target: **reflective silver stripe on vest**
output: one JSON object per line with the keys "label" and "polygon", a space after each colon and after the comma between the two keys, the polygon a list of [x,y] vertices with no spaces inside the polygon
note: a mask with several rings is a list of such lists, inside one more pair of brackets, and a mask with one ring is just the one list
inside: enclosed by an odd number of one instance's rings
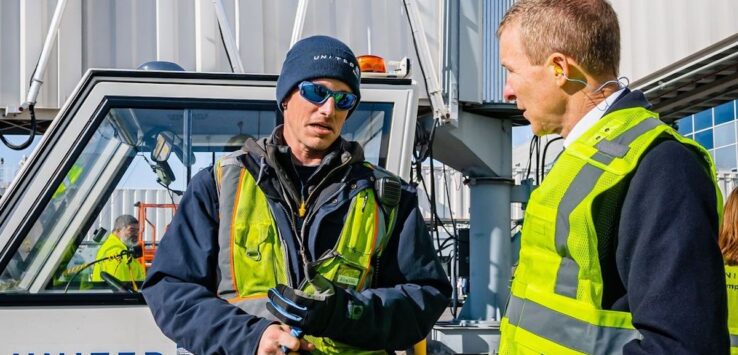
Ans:
{"label": "reflective silver stripe on vest", "polygon": [[731,333],[730,337],[730,341],[731,347],[738,347],[738,335],[732,335]]}
{"label": "reflective silver stripe on vest", "polygon": [[560,345],[581,352],[591,354],[606,354],[621,353],[624,345],[635,339],[642,339],[641,335],[637,330],[593,325],[553,310],[531,301],[511,295],[506,316],[507,316],[510,324],[547,339]]}
{"label": "reflective silver stripe on vest", "polygon": [[235,289],[231,271],[231,228],[234,206],[237,202],[235,197],[240,186],[241,164],[236,160],[224,159],[220,161],[221,167],[221,179],[219,191],[219,212],[220,216],[219,227],[219,241],[218,264],[220,268],[220,281],[218,287],[218,296],[226,299],[238,296],[238,290]]}
{"label": "reflective silver stripe on vest", "polygon": [[557,278],[555,288],[555,293],[573,298],[576,298],[578,285],[578,275],[579,267],[571,255],[567,243],[570,232],[570,216],[573,211],[592,190],[600,177],[604,171],[592,165],[586,164],[580,171],[569,186],[562,199],[558,208],[556,228],[555,229],[555,243],[557,252],[562,258],[557,274]]}
{"label": "reflective silver stripe on vest", "polygon": [[[573,211],[593,189],[604,171],[587,163],[580,171],[569,186],[562,199],[558,209],[555,236],[555,245],[558,253],[562,258],[557,273],[555,292],[560,295],[576,298],[578,285],[578,277],[579,267],[571,255],[567,243],[570,232],[570,216]],[[648,118],[621,134],[611,141],[603,140],[595,146],[598,150],[591,158],[605,165],[609,165],[616,157],[620,158],[626,154],[629,149],[629,145],[636,139],[643,134],[663,123],[656,118]]]}
{"label": "reflective silver stripe on vest", "polygon": [[602,140],[595,145],[598,150],[598,154],[603,153],[610,156],[615,157],[621,158],[625,156],[629,150],[629,146],[620,144],[607,140]]}
{"label": "reflective silver stripe on vest", "polygon": [[255,316],[268,319],[274,321],[279,321],[267,310],[266,305],[268,299],[266,295],[262,298],[245,299],[230,303],[240,308],[247,313]]}
{"label": "reflective silver stripe on vest", "polygon": [[621,158],[627,153],[630,144],[643,134],[664,123],[655,118],[647,118],[635,126],[624,132],[611,141],[603,140],[596,144],[595,147],[599,150],[592,158],[597,161],[604,164],[609,164],[612,159],[606,161],[601,161],[602,158],[607,156]]}

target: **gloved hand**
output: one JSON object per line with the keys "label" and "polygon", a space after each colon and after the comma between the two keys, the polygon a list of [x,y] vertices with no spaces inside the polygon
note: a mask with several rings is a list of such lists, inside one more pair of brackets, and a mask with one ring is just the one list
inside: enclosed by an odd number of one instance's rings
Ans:
{"label": "gloved hand", "polygon": [[317,336],[326,336],[325,331],[335,314],[346,308],[344,304],[345,297],[342,291],[331,287],[315,294],[308,294],[302,291],[294,289],[288,286],[280,284],[268,291],[269,302],[267,304],[267,308],[279,321],[292,327],[301,329],[306,334]]}

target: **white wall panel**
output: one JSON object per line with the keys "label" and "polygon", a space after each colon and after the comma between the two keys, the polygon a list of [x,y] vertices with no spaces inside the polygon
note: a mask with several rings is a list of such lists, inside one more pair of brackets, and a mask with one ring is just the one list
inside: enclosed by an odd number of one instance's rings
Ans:
{"label": "white wall panel", "polygon": [[[195,5],[195,54],[196,58],[194,70],[206,72],[231,72],[230,68],[220,34],[214,7],[211,1],[201,0],[196,0]],[[189,67],[184,69],[191,70]]]}
{"label": "white wall panel", "polygon": [[622,0],[610,0],[618,15],[621,31],[621,58],[620,73],[630,78],[631,82],[669,65],[738,32],[738,1],[732,0],[652,0],[644,1]]}
{"label": "white wall panel", "polygon": [[[469,221],[470,196],[468,186],[464,184],[464,178],[461,173],[450,168],[445,168],[445,174],[442,166],[439,164],[434,166],[435,170],[434,175],[435,181],[436,209],[439,216],[442,220],[448,221],[452,218],[458,221]],[[430,204],[422,184],[418,185],[418,197],[420,210],[425,220],[429,220],[431,216],[430,209]],[[430,166],[424,166],[422,170],[423,178],[428,189],[430,189]],[[430,190],[426,192],[430,196]]]}
{"label": "white wall panel", "polygon": [[[62,22],[56,49],[52,54],[37,107],[58,109],[87,68],[135,68],[144,62],[157,59],[177,62],[187,70],[229,72],[230,68],[221,40],[211,0],[69,0]],[[611,0],[621,21],[622,43],[621,73],[634,81],[731,35],[738,32],[738,0],[651,0],[647,1]],[[373,53],[388,58],[412,57],[415,79],[419,72],[401,0],[344,1],[332,0],[311,0],[309,4],[303,34],[307,36],[317,34],[333,35],[347,42],[359,54]],[[2,0],[0,7],[0,107],[18,105],[24,96],[56,4],[56,0]],[[278,73],[288,47],[298,0],[223,0],[238,41],[239,51],[247,73]],[[436,69],[440,74],[441,10],[442,0],[419,0],[419,7]],[[494,40],[495,21],[510,0],[504,0],[499,8],[496,0],[485,4],[485,15],[497,14],[486,21],[485,31],[490,31],[490,40]],[[494,81],[485,82],[485,98],[499,97]],[[494,46],[485,49],[487,64],[493,63]],[[493,81],[502,79],[494,68],[486,68]]]}
{"label": "white wall panel", "polygon": [[[64,16],[65,21],[60,24],[59,35],[56,42],[58,56],[58,60],[54,68],[57,75],[57,84],[58,90],[54,90],[56,97],[56,104],[60,106],[64,104],[82,76],[84,72],[82,65],[82,52],[83,7],[81,1],[67,1]],[[53,85],[48,84],[49,88]]]}
{"label": "white wall panel", "polygon": [[[52,53],[37,104],[38,108],[60,108],[87,68],[135,69],[144,62],[155,60],[173,61],[190,71],[231,72],[221,38],[212,0],[68,0],[62,20],[56,47]],[[329,0],[311,0],[308,7],[303,36],[322,34],[334,36],[348,43],[358,55],[371,53],[390,59],[411,58],[414,78],[420,78],[418,62],[414,54],[412,40],[401,0],[345,1]],[[2,0],[0,4],[0,84],[0,107],[19,105],[24,98],[57,2],[53,0]],[[223,4],[238,42],[239,52],[246,71],[252,73],[278,74],[289,45],[298,0],[224,0]],[[426,31],[436,70],[440,73],[441,0],[420,0],[418,5]]]}
{"label": "white wall panel", "polygon": [[21,86],[20,81],[21,76],[17,74],[20,69],[20,1],[0,1],[0,48],[3,48],[0,52],[0,103],[3,107],[10,103],[16,104],[20,104]]}
{"label": "white wall panel", "polygon": [[[95,229],[102,227],[112,232],[115,219],[119,216],[124,214],[128,214],[138,218],[139,209],[134,205],[139,202],[153,204],[172,204],[172,198],[165,190],[157,189],[118,189],[113,192],[108,202],[101,210],[97,218],[89,232],[87,238],[91,238]],[[155,230],[156,234],[157,240],[161,240],[164,233],[173,216],[172,210],[167,208],[153,208],[147,210],[147,218],[148,222],[140,220],[139,222],[144,231],[144,241],[151,241]],[[179,203],[180,197],[174,194],[174,199],[175,203]]]}
{"label": "white wall panel", "polygon": [[[19,68],[11,72],[20,72],[20,84],[19,88],[21,101],[25,100],[30,80],[33,74],[34,67],[42,48],[44,39],[44,34],[48,27],[51,18],[46,16],[48,7],[37,1],[22,1],[19,8],[20,12],[19,16],[20,20],[18,32],[7,33],[10,35],[20,34],[20,48],[18,53],[8,53],[11,55],[18,55],[20,58]],[[44,97],[48,96],[49,87],[47,86],[42,88],[39,94]],[[43,80],[48,82],[48,75],[45,75]],[[21,102],[9,103],[18,105]]]}

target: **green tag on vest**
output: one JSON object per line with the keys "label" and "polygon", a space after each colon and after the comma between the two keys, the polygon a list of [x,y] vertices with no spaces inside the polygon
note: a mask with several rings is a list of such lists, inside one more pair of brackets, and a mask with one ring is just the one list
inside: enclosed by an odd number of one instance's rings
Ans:
{"label": "green tag on vest", "polygon": [[356,288],[359,284],[362,274],[362,270],[352,266],[345,264],[341,264],[338,268],[335,281],[337,283],[348,288]]}

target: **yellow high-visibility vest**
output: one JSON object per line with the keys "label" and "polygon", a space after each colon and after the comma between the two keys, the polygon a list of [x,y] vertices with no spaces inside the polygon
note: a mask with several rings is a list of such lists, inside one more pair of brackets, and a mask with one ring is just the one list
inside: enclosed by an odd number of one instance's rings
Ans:
{"label": "yellow high-visibility vest", "polygon": [[138,260],[134,259],[129,255],[116,258],[115,256],[120,254],[123,250],[128,250],[128,246],[122,242],[118,236],[112,232],[100,247],[97,254],[96,260],[110,257],[114,258],[96,263],[93,267],[93,271],[91,276],[91,280],[97,282],[103,281],[100,272],[105,271],[121,281],[143,281],[145,278],[145,270],[142,264]]}
{"label": "yellow high-visibility vest", "polygon": [[[214,171],[216,182],[219,188],[220,219],[219,234],[219,265],[221,272],[221,279],[217,294],[250,314],[270,319],[275,319],[266,309],[267,291],[278,284],[289,284],[287,254],[265,195],[257,185],[255,179],[241,164],[237,157],[244,152],[240,151],[216,162]],[[396,206],[385,215],[372,187],[367,186],[354,194],[342,231],[333,250],[317,260],[316,271],[337,286],[359,290],[363,289],[371,282],[373,269],[372,261],[380,256],[389,239],[396,214]],[[384,351],[369,351],[357,348],[326,338],[304,336],[317,347],[313,354],[384,354]],[[375,174],[390,174],[385,171],[372,167]],[[306,284],[301,289],[308,292],[313,291],[310,284]]]}
{"label": "yellow high-visibility vest", "polygon": [[[603,282],[598,253],[598,240],[593,213],[594,200],[616,187],[635,170],[644,153],[660,138],[674,139],[698,152],[702,157],[706,173],[715,181],[715,168],[709,153],[695,142],[680,136],[671,128],[659,120],[657,114],[642,108],[628,108],[608,114],[564,150],[545,180],[532,194],[526,208],[522,233],[519,263],[515,271],[509,304],[501,323],[501,354],[603,354],[620,352],[627,342],[643,336],[633,327],[631,313],[602,309]],[[715,184],[718,211],[722,209],[722,195]],[[600,215],[617,216],[616,205],[600,207],[613,209],[612,213],[600,211]]]}
{"label": "yellow high-visibility vest", "polygon": [[730,336],[731,351],[731,355],[738,355],[738,265],[729,265],[725,264],[726,276],[726,280],[728,304],[728,324]]}

